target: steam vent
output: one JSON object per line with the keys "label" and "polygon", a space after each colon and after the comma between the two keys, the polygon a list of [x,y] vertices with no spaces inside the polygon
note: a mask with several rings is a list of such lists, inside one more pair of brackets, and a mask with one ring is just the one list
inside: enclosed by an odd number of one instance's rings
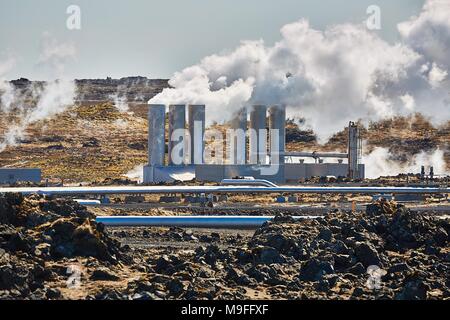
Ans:
{"label": "steam vent", "polygon": [[[224,179],[229,179],[239,176],[247,176],[279,183],[294,182],[316,176],[350,177],[354,179],[364,179],[364,164],[360,163],[362,153],[358,127],[354,122],[349,122],[348,147],[347,153],[325,152],[285,152],[285,130],[286,112],[284,106],[256,105],[239,110],[231,121],[231,128],[224,137],[226,148],[222,159],[205,159],[205,129],[206,105],[171,105],[149,104],[148,119],[148,165],[144,166],[144,183],[152,183],[193,180],[219,182]],[[168,120],[168,129],[166,138],[166,116]]]}

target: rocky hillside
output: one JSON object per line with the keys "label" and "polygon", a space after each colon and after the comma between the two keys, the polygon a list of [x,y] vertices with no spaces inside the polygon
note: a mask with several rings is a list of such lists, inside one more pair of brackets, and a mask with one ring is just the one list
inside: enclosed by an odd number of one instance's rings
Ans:
{"label": "rocky hillside", "polygon": [[[77,91],[76,101],[80,103],[86,103],[112,101],[116,97],[122,98],[129,102],[138,103],[146,103],[152,97],[160,92],[165,88],[169,86],[167,79],[149,79],[145,77],[135,76],[137,77],[126,77],[119,79],[105,78],[107,79],[83,79],[75,80]],[[45,83],[41,81],[32,81],[22,78],[10,82],[17,91],[22,95],[31,98],[32,88],[41,88]]]}
{"label": "rocky hillside", "polygon": [[43,177],[56,182],[62,179],[67,182],[92,182],[112,178],[118,178],[136,166],[146,162],[147,154],[147,121],[131,112],[121,113],[110,103],[93,105],[75,106],[67,111],[50,119],[32,124],[27,131],[27,136],[20,144],[6,148],[0,155],[0,166],[5,167],[38,167],[43,169]]}
{"label": "rocky hillside", "polygon": [[[105,179],[123,178],[126,173],[147,162],[147,123],[146,118],[147,108],[144,102],[167,86],[167,80],[155,80],[139,77],[117,79],[77,80],[80,101],[74,106],[50,119],[31,124],[26,131],[26,135],[17,146],[8,146],[0,155],[0,167],[38,167],[43,169],[43,177],[52,180],[78,183],[101,181]],[[422,151],[431,151],[437,148],[445,150],[444,157],[450,170],[450,121],[440,127],[434,127],[423,115],[417,114],[409,117],[399,117],[388,120],[372,123],[366,127],[362,126],[362,136],[366,142],[365,151],[369,152],[376,147],[386,147],[395,156],[395,160],[401,162]],[[301,119],[289,119],[286,124],[287,151],[346,151],[347,130],[336,133],[326,144],[318,144],[314,131],[303,129]],[[21,79],[12,82],[25,95],[31,85],[39,87],[42,83]],[[128,111],[121,111],[115,107],[113,96],[125,97],[129,103]],[[9,121],[0,121],[0,135],[4,135],[9,125]],[[227,124],[214,124],[214,128],[225,130]]]}

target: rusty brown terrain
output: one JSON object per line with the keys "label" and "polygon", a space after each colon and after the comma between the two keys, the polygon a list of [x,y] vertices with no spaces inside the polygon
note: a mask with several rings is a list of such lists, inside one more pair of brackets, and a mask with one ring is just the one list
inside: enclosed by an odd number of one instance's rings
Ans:
{"label": "rusty brown terrain", "polygon": [[[265,209],[267,213],[277,215],[273,220],[254,230],[224,230],[136,227],[132,228],[106,227],[95,222],[95,214],[75,202],[65,199],[49,199],[36,195],[25,197],[13,194],[0,195],[0,299],[109,299],[113,300],[204,299],[401,299],[450,299],[449,282],[449,222],[429,213],[416,213],[394,202],[380,201],[368,205],[366,209],[352,213],[338,209],[330,210],[317,220],[307,219],[294,221],[290,215],[282,209]],[[380,271],[375,280],[368,271],[375,267]]]}
{"label": "rusty brown terrain", "polygon": [[[99,182],[108,179],[121,179],[128,172],[137,166],[146,163],[147,153],[147,108],[144,102],[167,86],[167,80],[152,80],[140,77],[129,80],[78,80],[79,93],[76,104],[52,118],[32,124],[26,129],[25,137],[16,145],[7,147],[0,155],[0,167],[37,167],[42,169],[43,177],[53,181],[62,181],[73,183],[90,182]],[[367,126],[362,125],[362,137],[366,141],[365,152],[369,152],[376,147],[386,147],[395,156],[395,160],[401,162],[422,151],[432,151],[439,148],[445,151],[444,155],[448,168],[450,168],[450,121],[439,127],[433,126],[427,118],[419,113],[408,117],[400,117],[371,123]],[[326,144],[319,144],[314,132],[302,128],[302,119],[289,119],[286,124],[286,132],[287,150],[292,151],[308,150],[313,151],[346,151],[347,129],[333,135]],[[129,103],[129,112],[119,112],[109,97],[114,93],[124,95]],[[14,121],[14,113],[1,116],[0,127],[1,136]],[[225,131],[227,124],[213,124],[213,128]],[[17,84],[21,91],[26,92],[26,82],[22,81]]]}

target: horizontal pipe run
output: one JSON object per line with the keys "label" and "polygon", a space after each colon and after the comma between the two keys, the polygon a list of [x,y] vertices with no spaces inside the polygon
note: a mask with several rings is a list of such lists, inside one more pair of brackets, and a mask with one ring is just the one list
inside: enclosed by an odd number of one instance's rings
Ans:
{"label": "horizontal pipe run", "polygon": [[328,152],[330,153],[324,152],[285,152],[284,155],[286,157],[302,157],[323,158],[348,158],[348,154],[346,153],[334,153]]}
{"label": "horizontal pipe run", "polygon": [[450,193],[450,188],[422,187],[348,187],[332,186],[328,187],[300,186],[284,186],[272,187],[250,186],[189,186],[112,186],[90,187],[12,187],[0,188],[0,193],[21,193],[25,195],[30,194],[55,195],[96,195],[119,194],[199,194],[203,193],[208,194],[221,194],[226,193],[234,194],[257,193],[288,193],[293,194],[297,193],[332,194],[446,194]]}
{"label": "horizontal pipe run", "polygon": [[97,205],[101,204],[101,201],[99,200],[83,199],[74,199],[74,201],[82,205]]}
{"label": "horizontal pipe run", "polygon": [[[222,228],[226,227],[247,228],[253,228],[261,226],[264,223],[274,218],[274,216],[99,216],[95,219],[97,223],[101,223],[107,226],[144,226],[167,227],[195,227],[199,228],[203,227],[210,228]],[[294,219],[310,219],[317,218],[317,216],[293,216]]]}
{"label": "horizontal pipe run", "polygon": [[239,185],[256,186],[273,187],[277,187],[277,185],[267,180],[263,179],[223,179],[220,184],[224,186],[229,185]]}

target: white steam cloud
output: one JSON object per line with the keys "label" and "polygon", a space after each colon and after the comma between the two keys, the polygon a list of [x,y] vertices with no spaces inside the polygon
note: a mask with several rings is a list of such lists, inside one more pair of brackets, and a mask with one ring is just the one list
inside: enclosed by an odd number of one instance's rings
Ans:
{"label": "white steam cloud", "polygon": [[208,107],[207,115],[210,121],[220,121],[232,115],[238,108],[256,103],[273,104],[285,104],[288,108],[288,116],[303,116],[323,141],[347,125],[349,120],[361,119],[367,122],[397,115],[406,115],[418,112],[425,114],[437,125],[450,119],[449,83],[448,73],[450,68],[448,56],[450,49],[450,1],[428,0],[419,16],[414,17],[398,26],[402,39],[400,43],[390,44],[374,33],[366,29],[364,25],[344,24],[332,26],[323,31],[313,29],[305,19],[286,25],[281,29],[281,39],[272,46],[266,46],[263,41],[245,41],[234,50],[226,54],[207,56],[199,63],[174,74],[169,83],[174,88],[167,88],[150,100],[150,103],[205,103]]}
{"label": "white steam cloud", "polygon": [[132,169],[133,170],[128,171],[124,176],[128,178],[129,179],[140,181],[138,182],[143,181],[143,164],[141,164],[136,166]]}
{"label": "white steam cloud", "polygon": [[39,65],[49,67],[58,79],[46,82],[43,87],[34,84],[30,89],[31,98],[35,100],[35,105],[31,106],[25,99],[3,76],[9,70],[14,67],[14,61],[8,60],[0,65],[0,109],[3,115],[3,119],[7,119],[11,115],[18,116],[16,121],[7,123],[3,139],[0,143],[0,152],[4,150],[7,146],[16,145],[19,141],[25,137],[25,132],[27,127],[34,122],[46,119],[64,111],[70,106],[73,105],[76,93],[75,82],[64,77],[64,66],[67,61],[74,58],[75,54],[75,49],[72,43],[60,43],[55,39],[51,38],[48,34],[44,34],[41,53],[38,62]]}
{"label": "white steam cloud", "polygon": [[45,32],[42,37],[41,42],[41,51],[38,60],[38,64],[42,66],[47,66],[53,69],[53,70],[57,75],[59,77],[63,76],[66,63],[70,60],[74,60],[76,56],[76,49],[74,43],[70,42],[60,42],[56,39],[52,37],[49,33]]}
{"label": "white steam cloud", "polygon": [[410,20],[399,24],[398,29],[405,43],[419,53],[447,70],[450,66],[450,61],[448,57],[450,50],[450,1],[446,0],[427,0],[419,16],[410,18]]}
{"label": "white steam cloud", "polygon": [[431,165],[434,169],[434,172],[438,174],[446,174],[446,164],[444,158],[444,151],[440,149],[437,149],[432,152],[427,152],[423,151],[409,159],[406,163],[402,163],[392,160],[392,156],[387,148],[377,147],[370,154],[363,156],[363,161],[366,165],[366,170],[365,174],[367,178],[377,178],[381,176],[394,176],[401,172],[406,173],[413,173],[415,174],[420,173],[420,169],[423,164],[427,167],[427,171]]}
{"label": "white steam cloud", "polygon": [[8,112],[10,110],[15,98],[15,91],[13,86],[8,82],[4,78],[5,74],[11,70],[16,64],[16,60],[12,57],[8,57],[4,62],[0,61],[0,105],[3,111]]}
{"label": "white steam cloud", "polygon": [[115,107],[119,112],[124,113],[129,111],[129,109],[128,100],[126,96],[123,96],[118,93],[116,93],[109,96],[109,97],[113,102]]}

